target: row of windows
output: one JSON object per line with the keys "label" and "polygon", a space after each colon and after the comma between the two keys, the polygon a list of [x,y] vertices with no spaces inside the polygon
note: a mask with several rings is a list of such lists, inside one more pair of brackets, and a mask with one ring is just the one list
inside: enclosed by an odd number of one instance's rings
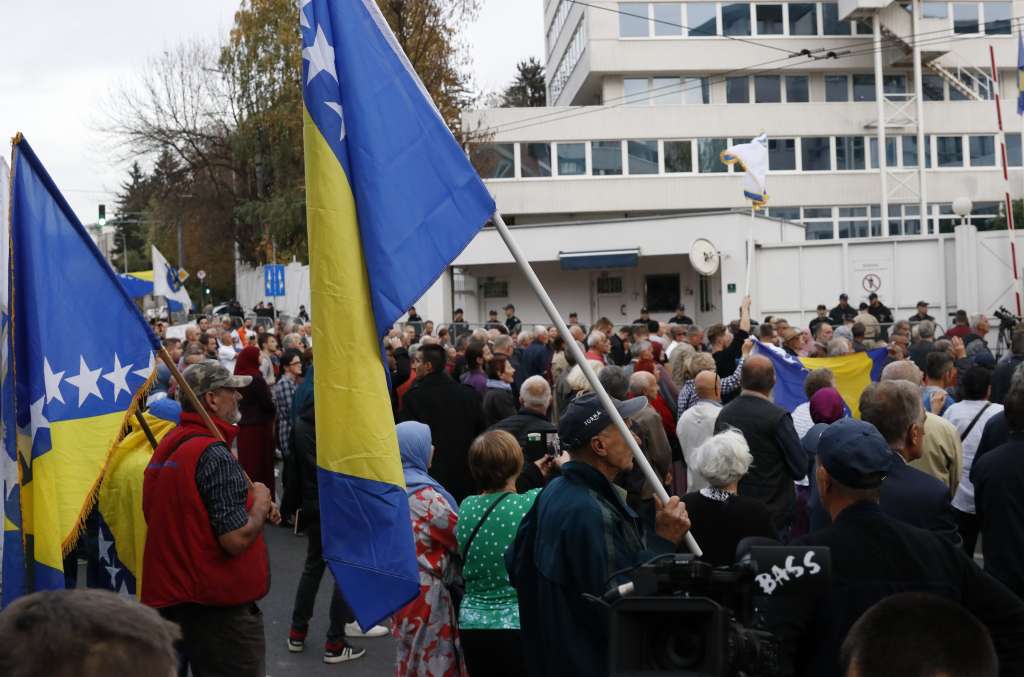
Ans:
{"label": "row of windows", "polygon": [[[725,78],[725,102],[730,104],[741,103],[806,103],[812,100],[830,102],[874,102],[876,93],[874,74],[825,74],[819,90],[812,98],[810,75],[774,75],[738,76]],[[712,103],[711,79],[707,77],[656,77],[627,77],[623,79],[623,103],[632,106],[661,105],[695,105]],[[925,101],[968,101],[972,99],[952,84],[948,85],[943,77],[933,74],[922,75],[922,90]],[[908,97],[908,76],[903,74],[883,75],[883,90],[888,100],[904,101]],[[987,100],[994,94],[989,80],[972,79],[963,81],[965,86]]]}
{"label": "row of windows", "polygon": [[[772,4],[696,2],[657,2],[651,3],[619,2],[619,38],[663,38],[737,36],[815,36],[872,35],[872,27],[864,21],[839,21],[838,3],[786,3]],[[1010,35],[1012,3],[1008,2],[925,2],[922,14],[927,18],[948,19],[951,13],[953,32],[960,34]]]}
{"label": "row of windows", "polygon": [[572,2],[568,0],[558,0],[558,7],[557,7],[551,23],[546,34],[546,46],[548,55],[554,46],[572,7]]}
{"label": "row of windows", "polygon": [[[579,142],[533,142],[473,144],[470,151],[471,159],[483,179],[543,178],[591,176],[629,176],[727,173],[733,169],[720,161],[720,154],[730,146],[748,142],[749,138],[704,137],[692,139],[638,139]],[[775,172],[861,171],[878,168],[877,137],[855,136],[811,136],[769,139],[769,170]],[[927,135],[925,163],[927,168],[995,168],[997,163],[995,135]],[[888,167],[917,168],[917,137],[911,134],[886,139],[886,163]],[[1010,167],[1022,166],[1020,134],[1007,134],[1007,154]]]}
{"label": "row of windows", "polygon": [[548,102],[555,102],[579,61],[585,48],[586,37],[585,32],[585,21],[581,17],[558,65],[552,74],[549,86]]}
{"label": "row of windows", "polygon": [[[805,226],[805,240],[822,240],[864,237],[878,237],[882,235],[881,211],[880,205],[859,205],[855,206],[816,207],[770,207],[766,210],[768,216],[801,223]],[[922,235],[919,204],[889,204],[889,235]],[[926,233],[950,233],[960,221],[960,217],[954,214],[951,203],[934,203],[928,205]],[[999,202],[977,202],[973,204],[970,222],[982,230],[991,229],[995,220],[1001,213]]]}

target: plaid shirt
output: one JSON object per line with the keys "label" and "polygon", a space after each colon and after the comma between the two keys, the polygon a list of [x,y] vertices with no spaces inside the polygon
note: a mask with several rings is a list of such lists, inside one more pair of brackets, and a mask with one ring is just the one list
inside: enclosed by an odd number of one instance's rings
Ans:
{"label": "plaid shirt", "polygon": [[289,442],[292,428],[292,404],[297,385],[290,376],[283,374],[274,385],[272,391],[273,398],[277,413],[278,448],[283,456],[289,454],[291,449]]}
{"label": "plaid shirt", "polygon": [[[677,404],[677,416],[680,418],[685,411],[700,401],[701,398],[697,395],[695,388],[695,380],[692,379],[685,382],[679,393]],[[724,400],[727,396],[740,389],[740,378],[744,359],[740,358],[737,362],[736,370],[733,374],[721,380],[721,395]]]}
{"label": "plaid shirt", "polygon": [[248,522],[248,513],[245,506],[248,494],[248,481],[242,467],[223,443],[217,442],[210,445],[202,454],[196,465],[196,483],[198,491],[207,510],[211,524],[217,537],[243,527]]}

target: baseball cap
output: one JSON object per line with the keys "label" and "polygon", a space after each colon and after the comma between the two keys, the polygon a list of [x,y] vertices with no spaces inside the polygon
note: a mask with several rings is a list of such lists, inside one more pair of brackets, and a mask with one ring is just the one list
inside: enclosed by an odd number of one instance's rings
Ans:
{"label": "baseball cap", "polygon": [[189,386],[197,396],[223,388],[241,388],[249,385],[252,381],[252,377],[245,375],[237,376],[232,374],[219,362],[212,360],[205,360],[191,365],[185,369],[182,375]]}
{"label": "baseball cap", "polygon": [[868,295],[869,300],[874,300],[878,298],[878,294],[873,292]]}
{"label": "baseball cap", "polygon": [[878,487],[891,468],[894,459],[894,454],[878,430],[871,424],[851,418],[844,418],[830,425],[822,431],[817,442],[817,458],[833,478],[844,485],[857,489],[868,489]]}
{"label": "baseball cap", "polygon": [[[578,397],[572,401],[561,418],[558,427],[558,435],[563,450],[569,450],[581,447],[613,422],[597,395],[593,393],[588,393]],[[637,397],[629,400],[621,401],[614,398],[610,398],[617,411],[624,419],[633,416],[647,405],[647,398]]]}
{"label": "baseball cap", "polygon": [[920,300],[922,301],[918,301],[916,305],[918,307],[923,306],[927,307],[929,305],[927,301]]}
{"label": "baseball cap", "polygon": [[846,293],[842,293],[839,295],[839,299],[842,300],[848,300],[848,296]]}

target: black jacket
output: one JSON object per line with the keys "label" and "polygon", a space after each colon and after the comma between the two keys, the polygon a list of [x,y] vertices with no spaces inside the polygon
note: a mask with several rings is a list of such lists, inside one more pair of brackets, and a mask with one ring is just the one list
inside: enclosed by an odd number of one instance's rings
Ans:
{"label": "black jacket", "polygon": [[507,390],[498,388],[488,388],[485,392],[482,403],[485,425],[490,426],[503,419],[515,414],[516,408],[511,389]]}
{"label": "black jacket", "polygon": [[418,421],[430,427],[435,451],[430,473],[460,502],[474,491],[474,483],[468,469],[468,449],[474,438],[485,429],[481,398],[472,387],[457,383],[444,373],[434,373],[418,379],[403,397],[403,406],[399,414],[399,421]]}
{"label": "black jacket", "polygon": [[[758,537],[777,539],[778,535],[772,524],[771,515],[764,503],[758,500],[743,496],[732,496],[726,501],[719,501],[708,498],[695,491],[682,497],[692,524],[691,532],[703,551],[702,560],[714,566],[730,565],[736,563],[736,547],[743,538]],[[679,552],[688,552],[684,544],[678,547]]]}
{"label": "black jacket", "polygon": [[742,354],[742,347],[745,340],[749,337],[749,333],[741,329],[738,329],[733,335],[733,340],[731,344],[722,350],[712,354],[716,364],[717,372],[721,378],[726,378],[735,372],[737,363]]}
{"label": "black jacket", "polygon": [[525,460],[527,465],[539,459],[545,452],[544,446],[536,447],[528,445],[527,435],[534,432],[542,434],[542,443],[546,440],[545,435],[549,433],[557,432],[557,428],[545,415],[537,413],[523,407],[518,412],[491,425],[490,430],[503,430],[512,434],[516,438],[524,452]]}
{"label": "black jacket", "polygon": [[1009,426],[1004,412],[999,412],[988,419],[986,423],[974,457],[972,466],[969,470],[969,477],[973,483],[975,478],[974,469],[978,465],[978,461],[986,454],[1009,441]]}
{"label": "black jacket", "polygon": [[985,570],[1006,585],[1019,596],[1024,596],[1024,508],[1024,465],[1021,461],[1024,454],[1024,433],[1010,433],[1008,441],[975,461],[972,471],[977,515],[981,531]]}
{"label": "black jacket", "polygon": [[1024,604],[1003,585],[985,573],[956,546],[930,532],[910,526],[885,515],[876,504],[858,503],[843,510],[832,527],[799,539],[798,545],[828,546],[831,552],[832,574],[831,591],[825,603],[818,604],[814,617],[808,617],[802,625],[797,655],[798,675],[839,675],[838,650],[852,624],[870,607],[884,598],[901,592],[916,591],[941,595],[961,604],[988,627],[998,655],[1001,675],[1024,675]]}
{"label": "black jacket", "polygon": [[287,469],[285,473],[284,492],[281,507],[281,513],[289,517],[296,509],[301,508],[300,524],[305,525],[319,520],[319,512],[314,402],[311,398],[306,408],[297,413],[292,429],[291,452],[286,458]]}
{"label": "black jacket", "polygon": [[921,340],[911,346],[909,352],[909,357],[918,367],[924,373],[927,368],[927,355],[932,351],[934,343],[930,340]]}
{"label": "black jacket", "polygon": [[609,355],[610,360],[614,365],[621,366],[627,365],[630,361],[630,357],[626,350],[624,342],[616,333],[609,337],[611,348]]}
{"label": "black jacket", "polygon": [[847,304],[845,308],[839,305],[832,308],[829,312],[829,319],[834,326],[842,326],[847,319],[852,320],[858,314],[858,310],[851,305]]}
{"label": "black jacket", "polygon": [[998,362],[992,374],[991,385],[991,400],[993,403],[1002,404],[1009,390],[1012,376],[1017,367],[1024,362],[1024,355],[1012,354],[1007,360]]}

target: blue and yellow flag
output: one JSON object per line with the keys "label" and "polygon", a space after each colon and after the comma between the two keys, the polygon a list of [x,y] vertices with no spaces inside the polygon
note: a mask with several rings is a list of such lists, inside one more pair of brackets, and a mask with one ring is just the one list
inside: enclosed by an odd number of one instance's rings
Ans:
{"label": "blue and yellow flag", "polygon": [[313,327],[316,349],[315,401],[322,529],[325,556],[361,626],[366,628],[404,605],[418,593],[419,581],[404,484],[381,351],[381,339],[388,328],[421,296],[494,213],[494,202],[432,103],[373,0],[303,0],[299,3],[303,49],[304,135]]}
{"label": "blue and yellow flag", "polygon": [[1018,84],[1018,88],[1017,111],[1018,115],[1024,115],[1024,32],[1018,35],[1018,62],[1017,66]]}
{"label": "blue and yellow flag", "polygon": [[755,349],[756,353],[767,357],[774,363],[776,383],[773,393],[773,402],[790,411],[808,400],[802,386],[807,375],[812,369],[827,368],[835,373],[836,388],[854,417],[859,419],[859,397],[871,382],[878,381],[885,364],[888,350],[884,347],[837,357],[814,358],[790,356],[777,349],[758,342]]}
{"label": "blue and yellow flag", "polygon": [[30,591],[65,587],[63,559],[75,546],[83,524],[94,503],[111,450],[120,439],[154,371],[154,352],[160,345],[27,142],[18,135],[13,149],[10,236],[11,324],[14,391],[5,390],[5,399],[12,394],[16,415],[20,464],[20,504]]}

